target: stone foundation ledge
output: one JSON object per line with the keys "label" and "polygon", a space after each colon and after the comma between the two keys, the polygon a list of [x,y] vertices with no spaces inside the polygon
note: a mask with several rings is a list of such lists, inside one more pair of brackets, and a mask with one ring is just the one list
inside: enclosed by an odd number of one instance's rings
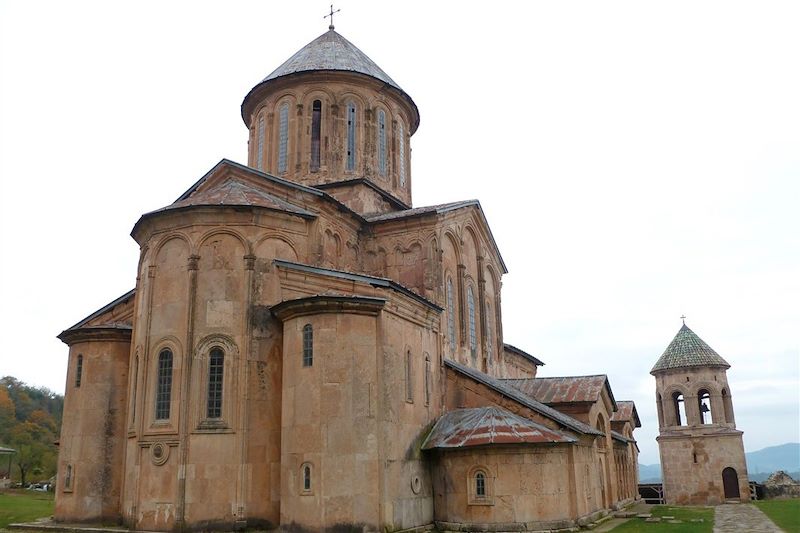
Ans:
{"label": "stone foundation ledge", "polygon": [[572,520],[563,520],[559,521],[546,521],[507,523],[467,523],[436,521],[435,523],[437,530],[441,533],[474,532],[508,533],[519,532],[539,533],[574,532],[579,531],[579,527]]}
{"label": "stone foundation ledge", "polygon": [[87,524],[58,522],[48,519],[33,522],[8,524],[7,528],[14,530],[26,530],[45,531],[55,533],[159,533],[143,530],[133,530],[119,526],[106,526],[99,524],[91,525]]}

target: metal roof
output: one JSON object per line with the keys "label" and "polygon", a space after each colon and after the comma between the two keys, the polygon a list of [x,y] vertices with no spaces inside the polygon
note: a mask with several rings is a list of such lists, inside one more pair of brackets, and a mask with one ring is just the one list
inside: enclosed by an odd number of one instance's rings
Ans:
{"label": "metal roof", "polygon": [[546,364],[534,356],[508,343],[503,343],[504,350],[514,353],[528,359],[532,362],[537,366],[543,366]]}
{"label": "metal roof", "polygon": [[577,442],[574,438],[498,407],[486,407],[459,409],[445,413],[439,418],[423,444],[421,449],[438,449],[458,448],[496,444],[544,444]]}
{"label": "metal roof", "polygon": [[567,428],[582,434],[597,435],[603,435],[603,433],[594,428],[532,398],[499,379],[449,359],[444,359],[444,365],[493,389],[503,395],[558,423]]}
{"label": "metal roof", "polygon": [[634,402],[621,400],[622,401],[617,401],[617,410],[612,414],[611,419],[612,422],[624,422],[628,421],[632,422],[635,427],[641,427],[641,423]]}
{"label": "metal roof", "polygon": [[588,376],[525,378],[521,379],[509,379],[503,380],[526,394],[545,404],[573,403],[584,402],[595,402],[599,400],[604,389],[606,389],[612,404],[616,404],[606,375],[590,375]]}
{"label": "metal roof", "polygon": [[370,76],[402,91],[399,85],[365,54],[354,45],[335,31],[331,29],[303,47],[265,78],[261,83],[281,77],[301,72],[325,70],[342,71],[350,71]]}
{"label": "metal roof", "polygon": [[698,366],[720,366],[726,368],[730,368],[729,364],[688,327],[684,323],[652,369],[650,373],[671,369]]}

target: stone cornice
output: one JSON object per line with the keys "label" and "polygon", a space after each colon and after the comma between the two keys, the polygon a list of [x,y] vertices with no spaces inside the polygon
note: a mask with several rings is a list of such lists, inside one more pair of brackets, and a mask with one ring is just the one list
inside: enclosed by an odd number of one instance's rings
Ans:
{"label": "stone cornice", "polygon": [[100,326],[76,328],[63,331],[58,337],[61,341],[70,346],[77,343],[84,342],[99,342],[103,341],[126,342],[130,342],[132,335],[132,327],[124,325],[110,325],[106,326]]}
{"label": "stone cornice", "polygon": [[284,301],[274,306],[270,309],[277,318],[282,321],[297,317],[311,315],[330,313],[338,313],[377,316],[385,305],[386,300],[382,298],[359,296],[347,296],[319,295]]}

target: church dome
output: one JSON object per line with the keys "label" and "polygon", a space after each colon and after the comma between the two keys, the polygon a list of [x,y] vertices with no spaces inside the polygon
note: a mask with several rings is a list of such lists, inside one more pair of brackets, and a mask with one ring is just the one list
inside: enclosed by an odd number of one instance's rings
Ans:
{"label": "church dome", "polygon": [[385,84],[398,91],[413,107],[415,115],[412,125],[411,134],[418,128],[419,118],[416,106],[411,98],[392,78],[361,50],[337,32],[332,28],[303,47],[251,89],[242,104],[242,115],[247,123],[247,112],[252,96],[260,91],[263,86],[271,81],[302,73],[319,72],[350,72],[368,76]]}
{"label": "church dome", "polygon": [[730,368],[729,364],[684,323],[670,344],[651,370],[651,374],[661,371],[679,368],[703,366],[720,366],[726,368]]}

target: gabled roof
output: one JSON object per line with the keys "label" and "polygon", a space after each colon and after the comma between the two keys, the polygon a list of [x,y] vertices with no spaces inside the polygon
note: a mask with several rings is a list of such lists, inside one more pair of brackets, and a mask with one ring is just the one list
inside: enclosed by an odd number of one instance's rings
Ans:
{"label": "gabled roof", "polygon": [[595,402],[599,400],[605,388],[613,406],[616,404],[606,375],[590,375],[588,376],[558,377],[551,377],[516,379],[509,379],[503,380],[517,389],[543,403],[548,404]]}
{"label": "gabled roof", "polygon": [[235,178],[230,178],[217,185],[210,188],[182,198],[168,206],[150,213],[172,210],[195,206],[247,206],[258,207],[290,213],[306,218],[316,218],[315,214],[290,203],[264,191],[255,188]]}
{"label": "gabled roof", "polygon": [[445,413],[437,421],[423,444],[421,449],[447,449],[496,444],[544,444],[577,442],[577,439],[547,427],[498,407],[490,406],[475,408],[459,409]]}
{"label": "gabled roof", "polygon": [[477,207],[477,212],[487,231],[489,239],[500,262],[500,265],[504,274],[508,272],[507,268],[491,231],[490,227],[480,204],[478,200],[473,199],[436,205],[420,207],[365,217],[368,222],[375,224],[397,220],[432,215],[437,215],[464,208],[473,207]]}
{"label": "gabled roof", "polygon": [[263,82],[300,72],[325,70],[357,72],[377,79],[397,89],[402,91],[399,85],[393,80],[363,52],[334,30],[330,29],[300,49],[286,61],[261,81]]}
{"label": "gabled roof", "polygon": [[297,271],[329,276],[364,283],[376,287],[386,288],[403,294],[419,302],[436,311],[441,312],[443,309],[433,302],[402,285],[392,280],[373,276],[320,267],[278,259],[274,259],[273,263],[278,267]]}
{"label": "gabled roof", "polygon": [[632,439],[625,436],[615,431],[611,430],[610,434],[611,434],[612,439],[625,443],[636,443],[635,439]]}
{"label": "gabled roof", "polygon": [[[135,296],[135,289],[132,289],[89,315],[64,331],[68,331],[78,329],[85,326],[95,319],[115,308],[117,306],[125,303]],[[103,326],[105,327],[113,326],[122,329],[132,329],[132,325],[125,323],[116,323],[112,324],[107,324]]]}
{"label": "gabled roof", "polygon": [[611,419],[612,422],[624,422],[629,421],[633,423],[634,427],[641,427],[641,423],[634,402],[622,400],[617,402],[617,410],[612,414]]}
{"label": "gabled roof", "polygon": [[505,351],[508,351],[516,354],[528,359],[532,362],[537,366],[543,366],[546,364],[534,356],[514,346],[504,342],[503,346]]}
{"label": "gabled roof", "polygon": [[730,368],[729,364],[688,327],[684,323],[675,336],[665,351],[658,360],[652,369],[651,374],[668,369],[701,366],[706,366]]}
{"label": "gabled roof", "polygon": [[598,435],[604,434],[588,425],[558,411],[526,395],[503,381],[449,359],[444,359],[444,365],[484,385],[534,411],[558,423],[564,427],[582,434]]}

